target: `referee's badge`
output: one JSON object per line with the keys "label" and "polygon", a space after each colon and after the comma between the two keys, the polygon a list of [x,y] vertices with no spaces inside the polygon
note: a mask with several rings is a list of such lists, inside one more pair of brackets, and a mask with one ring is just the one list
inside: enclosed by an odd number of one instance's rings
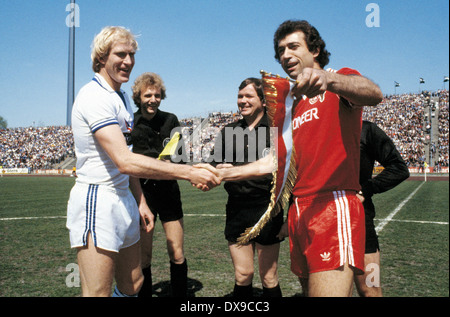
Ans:
{"label": "referee's badge", "polygon": [[164,139],[162,143],[163,148],[165,148],[168,143],[170,142],[170,138],[168,137]]}
{"label": "referee's badge", "polygon": [[167,138],[163,140],[163,149],[158,158],[160,160],[171,156],[176,153],[175,152],[178,144],[178,142],[180,139],[181,135],[179,132],[175,132],[172,138]]}
{"label": "referee's badge", "polygon": [[267,147],[262,151],[262,154],[261,158],[267,157],[271,152],[271,149]]}

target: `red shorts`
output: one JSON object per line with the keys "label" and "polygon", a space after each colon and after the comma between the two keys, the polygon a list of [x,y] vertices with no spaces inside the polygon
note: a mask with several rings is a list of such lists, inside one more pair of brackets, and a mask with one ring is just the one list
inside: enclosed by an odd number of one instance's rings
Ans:
{"label": "red shorts", "polygon": [[337,191],[332,193],[321,194],[313,197],[303,198],[295,197],[294,202],[291,206],[288,215],[291,262],[291,271],[299,277],[308,277],[309,273],[333,270],[347,263],[357,269],[357,273],[362,273],[364,269],[365,239],[365,222],[363,205],[353,192]]}

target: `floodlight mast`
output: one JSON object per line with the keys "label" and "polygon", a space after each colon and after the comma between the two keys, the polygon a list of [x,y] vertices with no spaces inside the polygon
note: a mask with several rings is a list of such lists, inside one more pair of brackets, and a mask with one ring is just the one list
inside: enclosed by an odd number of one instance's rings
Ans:
{"label": "floodlight mast", "polygon": [[[76,27],[75,23],[71,23],[68,25],[69,29],[69,41],[68,64],[68,79],[67,104],[66,123],[67,127],[71,125],[71,116],[72,108],[74,101],[74,91],[75,59],[75,27]],[[71,7],[74,15],[78,13],[75,7],[75,0],[71,0]],[[73,16],[75,22],[77,17]]]}

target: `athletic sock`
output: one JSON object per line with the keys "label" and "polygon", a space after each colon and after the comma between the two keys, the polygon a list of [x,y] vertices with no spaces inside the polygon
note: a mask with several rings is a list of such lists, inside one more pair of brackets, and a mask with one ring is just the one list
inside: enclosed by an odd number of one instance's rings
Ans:
{"label": "athletic sock", "polygon": [[114,291],[112,295],[112,297],[136,297],[139,295],[135,294],[133,295],[128,295],[121,292],[117,287],[117,286],[116,284]]}
{"label": "athletic sock", "polygon": [[263,286],[263,292],[262,296],[265,297],[282,297],[282,292],[279,284],[275,287],[271,288],[267,288]]}
{"label": "athletic sock", "polygon": [[235,284],[233,293],[233,297],[240,298],[249,298],[253,297],[253,288],[252,284],[246,286],[242,286]]}
{"label": "athletic sock", "polygon": [[138,297],[152,297],[152,277],[151,266],[147,267],[142,269],[142,270],[144,278],[144,281],[140,291],[138,295]]}
{"label": "athletic sock", "polygon": [[183,298],[187,297],[187,276],[188,270],[187,261],[186,258],[182,264],[176,264],[170,261],[170,280],[172,292],[172,297],[178,297]]}

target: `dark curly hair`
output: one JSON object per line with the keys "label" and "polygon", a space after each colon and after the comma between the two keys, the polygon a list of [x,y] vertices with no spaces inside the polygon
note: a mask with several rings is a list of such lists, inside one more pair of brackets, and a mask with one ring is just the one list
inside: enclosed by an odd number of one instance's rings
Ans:
{"label": "dark curly hair", "polygon": [[306,43],[310,52],[315,52],[318,48],[320,52],[316,60],[323,69],[329,62],[329,56],[331,55],[325,48],[326,45],[316,28],[311,25],[307,21],[303,20],[287,20],[281,24],[275,32],[274,39],[275,59],[280,63],[280,57],[278,51],[278,45],[279,41],[283,39],[288,35],[297,31],[300,31],[304,33]]}

